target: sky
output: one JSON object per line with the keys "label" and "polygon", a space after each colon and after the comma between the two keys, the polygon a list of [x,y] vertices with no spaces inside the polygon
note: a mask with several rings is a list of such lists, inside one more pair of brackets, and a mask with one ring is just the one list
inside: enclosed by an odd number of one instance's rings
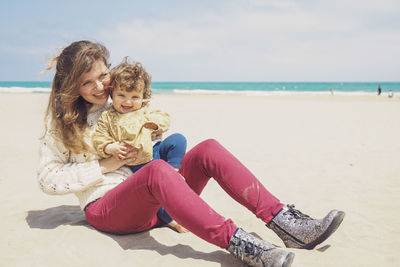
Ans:
{"label": "sky", "polygon": [[100,42],[110,50],[112,66],[117,64],[126,56],[143,64],[155,81],[367,81],[400,81],[400,0],[338,0],[332,1],[318,0],[220,0],[197,0],[109,1],[13,0],[6,0],[0,2],[0,81],[50,81],[54,72],[40,73],[46,66],[48,59],[58,54],[62,48],[74,41],[83,39]]}

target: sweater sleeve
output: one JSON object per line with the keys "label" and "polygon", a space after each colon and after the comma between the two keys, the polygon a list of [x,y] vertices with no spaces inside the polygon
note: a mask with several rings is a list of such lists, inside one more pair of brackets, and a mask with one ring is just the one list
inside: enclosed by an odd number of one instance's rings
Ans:
{"label": "sweater sleeve", "polygon": [[66,149],[62,143],[56,140],[49,134],[41,139],[39,149],[39,164],[37,172],[37,177],[39,185],[42,191],[48,194],[59,195],[83,191],[95,184],[103,181],[103,176],[99,165],[98,160],[94,160],[82,163],[72,163],[69,161],[70,151]]}
{"label": "sweater sleeve", "polygon": [[154,134],[161,134],[165,132],[169,129],[170,125],[170,119],[169,114],[158,109],[154,109],[150,107],[146,110],[145,118],[146,122],[151,122],[157,125],[158,127],[159,128],[154,131]]}

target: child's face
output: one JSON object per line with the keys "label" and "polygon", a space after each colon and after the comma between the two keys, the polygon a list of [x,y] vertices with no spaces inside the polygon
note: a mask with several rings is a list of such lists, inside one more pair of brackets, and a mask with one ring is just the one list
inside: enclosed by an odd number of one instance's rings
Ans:
{"label": "child's face", "polygon": [[123,90],[119,88],[115,88],[113,91],[112,95],[113,103],[114,108],[120,113],[126,113],[138,110],[142,107],[143,94],[143,90],[134,90],[130,92]]}

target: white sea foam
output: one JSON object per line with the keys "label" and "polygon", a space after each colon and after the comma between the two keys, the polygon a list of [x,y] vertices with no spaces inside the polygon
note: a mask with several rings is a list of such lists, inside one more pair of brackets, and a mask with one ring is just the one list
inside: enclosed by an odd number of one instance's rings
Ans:
{"label": "white sea foam", "polygon": [[[172,93],[179,94],[184,94],[207,95],[236,95],[259,96],[278,96],[301,95],[331,95],[331,92],[327,91],[283,91],[279,90],[273,91],[245,91],[223,90],[205,90],[201,89],[193,90],[178,89],[174,89]],[[372,92],[356,91],[350,92],[334,91],[333,93],[334,95],[353,96],[365,96],[375,95],[377,94]]]}
{"label": "white sea foam", "polygon": [[[171,90],[153,89],[153,93],[158,94],[176,94],[199,95],[234,95],[257,96],[279,96],[302,95],[331,95],[331,91],[297,91],[279,90],[269,91],[235,90],[222,90],[190,89],[175,89]],[[44,87],[36,87],[32,88],[24,87],[0,87],[0,93],[49,93],[51,89]],[[369,96],[376,95],[376,92],[354,91],[348,92],[338,91],[334,91],[332,94],[342,96]],[[398,96],[400,94],[398,92],[394,92],[394,95]],[[387,96],[386,92],[381,95]]]}
{"label": "white sea foam", "polygon": [[50,88],[38,87],[31,88],[25,87],[0,87],[0,93],[48,93],[50,92]]}

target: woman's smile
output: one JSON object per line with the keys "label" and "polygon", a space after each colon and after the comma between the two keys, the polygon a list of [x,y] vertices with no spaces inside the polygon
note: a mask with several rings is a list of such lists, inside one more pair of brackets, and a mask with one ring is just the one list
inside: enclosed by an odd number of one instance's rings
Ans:
{"label": "woman's smile", "polygon": [[108,97],[108,94],[106,94],[106,90],[103,91],[99,93],[93,95],[96,97],[99,98]]}
{"label": "woman's smile", "polygon": [[101,96],[106,92],[104,91],[102,92],[94,95],[97,97]]}

